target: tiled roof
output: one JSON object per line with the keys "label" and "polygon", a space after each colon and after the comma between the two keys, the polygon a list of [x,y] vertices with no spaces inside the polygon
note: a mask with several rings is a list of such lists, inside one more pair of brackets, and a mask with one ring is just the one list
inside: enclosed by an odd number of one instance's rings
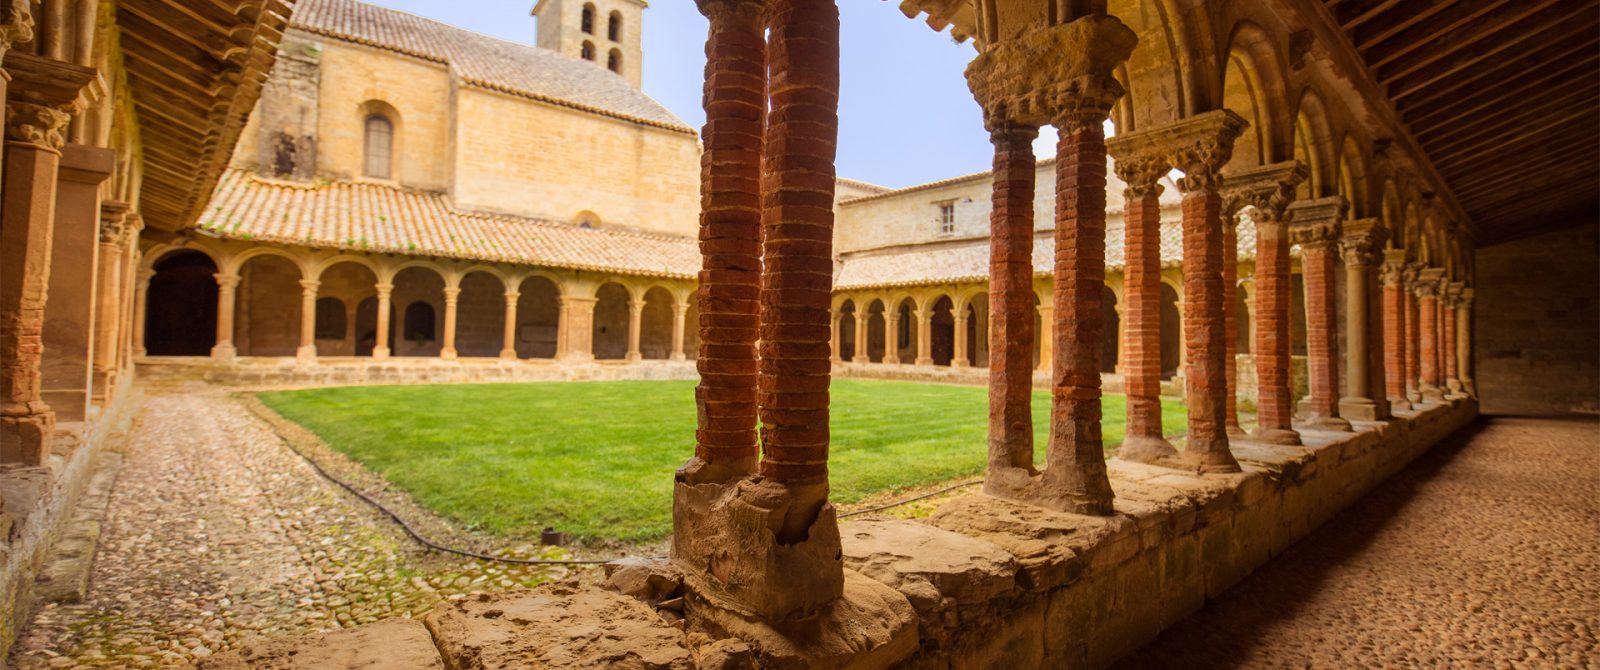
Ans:
{"label": "tiled roof", "polygon": [[443,194],[372,183],[350,182],[299,183],[266,179],[244,170],[230,170],[224,175],[198,225],[202,229],[224,238],[377,253],[394,253],[677,278],[694,278],[702,262],[695,239],[608,229],[587,229],[564,223],[454,209]]}
{"label": "tiled roof", "polygon": [[628,120],[690,133],[694,132],[683,121],[621,77],[594,63],[542,48],[498,39],[409,14],[352,0],[300,0],[290,26],[317,34],[402,53],[447,65],[464,83]]}
{"label": "tiled roof", "polygon": [[[834,285],[835,290],[977,282],[988,280],[990,247],[986,237],[966,240],[882,249],[845,255],[836,274]],[[1182,235],[1179,221],[1172,221],[1161,224],[1161,258],[1163,267],[1177,266],[1182,260]],[[1032,258],[1036,276],[1050,276],[1053,272],[1055,246],[1052,232],[1036,236]],[[1119,227],[1108,230],[1106,256],[1107,270],[1121,270],[1125,264],[1123,231]],[[1255,227],[1246,219],[1237,226],[1239,259],[1254,258]]]}

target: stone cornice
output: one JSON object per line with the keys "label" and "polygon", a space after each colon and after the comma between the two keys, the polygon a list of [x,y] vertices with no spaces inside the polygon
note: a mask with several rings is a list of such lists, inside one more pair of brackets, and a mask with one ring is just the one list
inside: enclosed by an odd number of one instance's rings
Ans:
{"label": "stone cornice", "polygon": [[984,112],[986,126],[993,128],[1003,124],[1034,126],[1055,125],[1064,132],[1080,125],[1098,125],[1108,117],[1112,106],[1125,90],[1114,78],[1114,70],[1126,61],[1137,43],[1137,35],[1119,20],[1107,15],[1097,15],[1033,30],[1016,37],[987,46],[966,68],[967,83]]}
{"label": "stone cornice", "polygon": [[1296,188],[1309,177],[1309,170],[1297,161],[1291,160],[1273,164],[1224,173],[1220,190],[1223,200],[1223,212],[1231,216],[1246,207],[1252,207],[1259,211],[1255,217],[1258,222],[1263,219],[1281,220],[1287,208],[1294,201]]}

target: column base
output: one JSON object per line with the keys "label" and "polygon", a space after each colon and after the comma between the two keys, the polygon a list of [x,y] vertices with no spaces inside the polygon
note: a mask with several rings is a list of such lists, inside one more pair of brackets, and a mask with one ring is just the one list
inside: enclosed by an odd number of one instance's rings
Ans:
{"label": "column base", "polygon": [[454,349],[442,349],[438,357],[443,360],[456,360],[458,357],[458,352]]}
{"label": "column base", "polygon": [[1242,426],[1237,423],[1235,418],[1234,422],[1230,423],[1225,426],[1225,432],[1230,440],[1239,439],[1248,439],[1248,432],[1243,429]]}
{"label": "column base", "polygon": [[18,463],[31,466],[43,465],[48,457],[55,425],[55,414],[43,400],[27,403],[25,414],[0,416],[0,463]]}
{"label": "column base", "polygon": [[315,345],[299,346],[296,351],[296,358],[300,364],[312,364],[316,362],[317,358],[317,351]]}
{"label": "column base", "polygon": [[1299,446],[1303,444],[1300,434],[1295,430],[1284,428],[1269,428],[1261,427],[1251,432],[1248,437],[1249,441],[1282,446]]}
{"label": "column base", "polygon": [[1339,403],[1339,415],[1347,420],[1378,421],[1388,417],[1379,416],[1379,405],[1369,398],[1340,398]]}
{"label": "column base", "polygon": [[1409,410],[1413,409],[1412,403],[1408,398],[1402,397],[1390,397],[1388,399],[1392,410]]}
{"label": "column base", "polygon": [[918,358],[914,360],[914,365],[919,366],[933,366],[933,359],[929,358]]}
{"label": "column base", "polygon": [[1075,491],[1050,480],[1048,473],[1016,467],[998,467],[991,465],[986,472],[983,488],[984,493],[992,496],[1014,500],[1056,511],[1093,516],[1108,516],[1114,513],[1111,496],[1101,499],[1089,494]]}
{"label": "column base", "polygon": [[237,355],[236,347],[230,343],[218,343],[210,350],[210,356],[214,361],[221,362],[229,362],[235,359]]}
{"label": "column base", "polygon": [[669,360],[676,361],[683,361],[687,360],[685,353],[681,352],[674,352],[669,356]]}
{"label": "column base", "polygon": [[1446,387],[1450,394],[1460,394],[1463,389],[1462,383],[1457,379],[1448,379],[1446,382]]}
{"label": "column base", "polygon": [[1162,436],[1128,435],[1119,448],[1117,457],[1122,460],[1139,463],[1154,464],[1163,459],[1169,459],[1177,456],[1178,452],[1170,442]]}
{"label": "column base", "polygon": [[1432,385],[1425,384],[1419,388],[1422,402],[1431,403],[1442,403],[1445,399],[1443,389]]}
{"label": "column base", "polygon": [[510,362],[516,362],[518,359],[517,352],[512,349],[504,349],[500,351],[498,356],[500,360]]}
{"label": "column base", "polygon": [[1307,427],[1314,430],[1332,432],[1352,432],[1353,428],[1349,421],[1341,417],[1335,416],[1313,415],[1307,418],[1303,423]]}
{"label": "column base", "polygon": [[692,590],[717,609],[735,611],[745,618],[775,625],[810,619],[828,611],[844,592],[844,575],[836,510],[827,500],[827,484],[787,485],[759,476],[742,476],[723,483],[690,483],[699,476],[698,459],[678,472],[673,501],[672,560],[681,567]]}
{"label": "column base", "polygon": [[630,362],[637,362],[643,360],[641,352],[630,352],[626,354],[626,355],[624,360]]}
{"label": "column base", "polygon": [[970,365],[966,360],[962,359],[954,359],[951,363],[951,367],[959,369],[964,369],[970,367]]}
{"label": "column base", "polygon": [[389,347],[383,346],[378,346],[373,349],[371,356],[374,360],[383,360],[388,359],[391,355],[391,351]]}

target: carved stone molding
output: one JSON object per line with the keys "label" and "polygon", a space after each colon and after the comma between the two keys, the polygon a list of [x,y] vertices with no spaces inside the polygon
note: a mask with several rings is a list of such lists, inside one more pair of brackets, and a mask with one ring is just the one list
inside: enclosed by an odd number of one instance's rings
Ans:
{"label": "carved stone molding", "polygon": [[1258,223],[1281,221],[1289,205],[1294,201],[1297,187],[1309,177],[1309,170],[1301,163],[1292,160],[1224,174],[1220,192],[1223,197],[1223,211],[1226,216],[1236,214],[1246,208],[1253,208],[1252,219]]}
{"label": "carved stone molding", "polygon": [[986,126],[993,128],[1004,123],[1038,127],[1054,123],[1064,131],[1087,124],[1101,125],[1124,90],[1112,74],[1128,58],[1138,41],[1134,32],[1113,16],[1092,15],[1067,23],[1040,28],[989,46],[965,68],[969,87],[984,111]]}
{"label": "carved stone molding", "polygon": [[1372,267],[1377,265],[1382,255],[1382,246],[1387,238],[1387,232],[1375,218],[1348,221],[1342,224],[1342,234],[1340,240],[1341,253],[1348,267]]}
{"label": "carved stone molding", "polygon": [[7,103],[6,108],[7,113],[5,135],[7,140],[23,142],[58,151],[65,143],[64,132],[71,118],[69,113],[48,105],[17,101]]}
{"label": "carved stone molding", "polygon": [[1329,247],[1338,242],[1341,232],[1340,224],[1346,209],[1346,202],[1342,197],[1334,196],[1325,198],[1296,202],[1289,207],[1291,241],[1303,248],[1322,248]]}
{"label": "carved stone molding", "polygon": [[1160,128],[1114,137],[1108,144],[1116,143],[1115,155],[1142,156],[1161,156],[1169,167],[1183,171],[1185,176],[1177,181],[1179,189],[1186,193],[1195,191],[1216,189],[1221,185],[1220,170],[1230,160],[1234,141],[1250,125],[1244,118],[1229,110],[1221,109],[1198,114]]}
{"label": "carved stone molding", "polygon": [[1436,298],[1440,296],[1445,282],[1444,276],[1445,272],[1442,268],[1429,268],[1420,269],[1413,285],[1413,289],[1419,298]]}
{"label": "carved stone molding", "polygon": [[33,40],[35,31],[34,18],[31,13],[31,4],[29,0],[0,0],[0,56],[4,55],[13,44],[23,44]]}
{"label": "carved stone molding", "polygon": [[764,0],[696,0],[696,4],[701,14],[707,17],[714,29],[735,26],[744,26],[754,29],[767,25],[769,4]]}
{"label": "carved stone molding", "polygon": [[1165,190],[1159,180],[1170,171],[1164,156],[1155,155],[1121,155],[1112,147],[1118,138],[1114,137],[1107,141],[1108,151],[1113,157],[1116,174],[1127,185],[1124,192],[1126,200],[1134,200],[1153,195],[1158,196]]}
{"label": "carved stone molding", "polygon": [[1406,252],[1402,249],[1388,249],[1383,252],[1384,259],[1380,269],[1379,279],[1384,287],[1404,287],[1406,266],[1405,257]]}

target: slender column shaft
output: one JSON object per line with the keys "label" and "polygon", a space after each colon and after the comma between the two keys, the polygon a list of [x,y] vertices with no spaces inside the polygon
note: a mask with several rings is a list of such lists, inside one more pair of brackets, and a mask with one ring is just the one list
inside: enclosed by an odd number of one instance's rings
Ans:
{"label": "slender column shaft", "polygon": [[1345,223],[1339,247],[1345,267],[1345,319],[1346,331],[1345,392],[1338,402],[1341,417],[1347,420],[1381,421],[1389,418],[1389,405],[1386,397],[1382,321],[1381,297],[1375,299],[1376,271],[1386,233],[1375,219],[1359,219]]}
{"label": "slender column shaft", "polygon": [[1443,347],[1441,353],[1443,361],[1443,373],[1448,387],[1454,392],[1460,390],[1460,381],[1457,375],[1456,338],[1456,311],[1453,302],[1442,307]]}
{"label": "slender column shaft", "polygon": [[896,364],[900,363],[899,352],[899,346],[898,309],[885,312],[884,327],[885,353],[883,363]]}
{"label": "slender column shaft", "polygon": [[1423,294],[1418,298],[1422,331],[1420,341],[1420,361],[1421,387],[1424,393],[1436,392],[1441,382],[1438,348],[1438,309],[1437,298],[1431,294]]}
{"label": "slender column shaft", "polygon": [[151,269],[140,269],[137,274],[133,298],[132,335],[134,346],[133,356],[142,357],[147,354],[145,342],[149,285],[154,273]]}
{"label": "slender column shaft", "polygon": [[375,286],[377,293],[376,340],[372,354],[375,359],[386,359],[391,355],[390,340],[390,326],[392,307],[392,292],[394,287],[392,283],[380,283]]}
{"label": "slender column shaft", "polygon": [[[761,292],[758,404],[762,449],[761,474],[783,484],[820,487],[822,499],[802,499],[801,505],[822,505],[826,498],[829,428],[828,392],[831,372],[827,345],[833,268],[832,251],[839,92],[839,12],[832,0],[775,0],[772,5],[768,48],[770,109],[765,146],[767,175],[763,196],[763,277]],[[816,513],[803,510],[786,516],[786,532],[803,532]]]}
{"label": "slender column shaft", "polygon": [[830,361],[834,363],[841,362],[841,358],[842,340],[841,336],[842,330],[842,313],[836,312],[831,314],[830,319]]}
{"label": "slender column shaft", "polygon": [[969,346],[967,330],[968,318],[964,311],[954,316],[952,367],[962,368],[969,366]]}
{"label": "slender column shaft", "polygon": [[1101,420],[1101,375],[1105,257],[1106,153],[1103,125],[1096,123],[1058,123],[1054,280],[1052,402],[1046,478],[1077,500],[1074,509],[1083,514],[1110,514],[1112,509],[1112,493],[1106,470]]}
{"label": "slender column shaft", "polygon": [[299,281],[302,288],[301,321],[300,341],[296,356],[303,361],[314,361],[317,354],[315,342],[316,303],[320,281],[307,279]]}
{"label": "slender column shaft", "polygon": [[505,305],[503,340],[503,345],[498,357],[508,360],[517,360],[517,353],[515,347],[518,312],[517,313],[520,295],[518,291],[507,290],[504,295]]}
{"label": "slender column shaft", "polygon": [[626,361],[638,361],[642,359],[640,344],[640,338],[642,323],[642,313],[646,303],[642,300],[633,300],[629,302],[628,342],[628,348],[626,354]]}
{"label": "slender column shaft", "polygon": [[1222,260],[1222,286],[1223,314],[1226,344],[1225,371],[1226,393],[1225,428],[1231,437],[1241,437],[1245,434],[1239,423],[1237,408],[1237,345],[1239,324],[1236,306],[1238,286],[1237,220],[1233,213],[1225,213],[1223,217]]}
{"label": "slender column shaft", "polygon": [[445,308],[443,332],[443,341],[440,353],[440,358],[448,360],[457,358],[458,354],[456,347],[459,296],[461,291],[460,287],[451,287],[447,286],[444,290],[445,302]]}
{"label": "slender column shaft", "polygon": [[1042,302],[1037,306],[1038,314],[1038,327],[1043,331],[1036,334],[1039,344],[1039,358],[1036,369],[1040,371],[1048,371],[1053,370],[1055,355],[1055,308],[1053,299]]}
{"label": "slender column shaft", "polygon": [[702,133],[700,248],[703,258],[697,295],[698,305],[699,352],[696,363],[701,383],[695,388],[698,410],[695,461],[685,468],[684,477],[696,478],[701,464],[712,466],[704,477],[719,481],[754,471],[757,453],[757,355],[761,222],[760,190],[767,59],[762,16],[757,5],[744,12],[732,4],[700,3],[709,20],[703,102],[707,118]]}
{"label": "slender column shaft", "polygon": [[98,400],[106,398],[110,395],[111,377],[115,372],[119,343],[117,339],[123,313],[121,299],[124,293],[122,282],[125,256],[123,245],[128,243],[124,215],[126,205],[118,204],[120,208],[112,208],[109,203],[101,208],[103,215],[99,259],[99,287],[96,292],[95,335],[95,395]]}
{"label": "slender column shaft", "polygon": [[1257,252],[1254,284],[1256,288],[1254,299],[1256,323],[1252,351],[1258,377],[1258,437],[1269,438],[1276,443],[1299,444],[1299,434],[1292,429],[1293,403],[1291,380],[1291,329],[1290,314],[1292,283],[1288,224],[1275,216],[1263,215],[1256,219],[1257,231]]}
{"label": "slender column shaft", "polygon": [[916,319],[916,337],[917,357],[915,361],[915,365],[932,365],[933,361],[931,354],[931,324],[932,306],[913,311]]}
{"label": "slender column shaft", "polygon": [[989,409],[988,466],[1033,469],[1033,434],[1031,408],[1034,330],[1032,274],[1034,199],[1036,162],[1031,144],[1038,134],[1037,128],[1007,125],[991,130],[991,142],[995,146],[989,295]]}
{"label": "slender column shaft", "polygon": [[1462,383],[1463,391],[1469,395],[1475,395],[1475,387],[1472,374],[1471,313],[1472,289],[1468,288],[1464,292],[1461,302],[1456,311],[1457,324],[1456,329],[1456,347],[1455,352],[1457,360],[1458,377]]}
{"label": "slender column shaft", "polygon": [[1311,421],[1324,428],[1346,428],[1344,424],[1334,419],[1339,418],[1339,381],[1338,338],[1336,327],[1337,294],[1334,285],[1334,274],[1336,259],[1332,240],[1301,244],[1302,263],[1306,300],[1307,348],[1310,393],[1307,402]]}
{"label": "slender column shaft", "polygon": [[869,315],[863,307],[857,310],[855,322],[855,344],[852,354],[851,363],[865,363],[870,362],[870,355],[868,350],[869,330]]}
{"label": "slender column shaft", "polygon": [[1403,270],[1403,250],[1392,250],[1385,254],[1391,257],[1386,260],[1380,271],[1382,306],[1384,356],[1385,394],[1393,407],[1400,409],[1411,409],[1405,390],[1405,312],[1401,284],[1401,274]]}
{"label": "slender column shaft", "polygon": [[1185,192],[1182,203],[1184,304],[1183,309],[1185,348],[1187,355],[1186,388],[1189,407],[1186,458],[1211,471],[1236,471],[1240,468],[1230,452],[1225,420],[1228,393],[1225,367],[1227,352],[1222,280],[1222,246],[1221,199],[1213,183],[1198,179],[1192,171],[1180,185]]}
{"label": "slender column shaft", "polygon": [[688,303],[686,302],[675,305],[670,360],[681,361],[686,359],[685,347],[685,332]]}
{"label": "slender column shaft", "polygon": [[233,359],[237,352],[233,340],[236,297],[240,276],[236,274],[217,273],[214,276],[218,284],[218,298],[215,343],[210,356],[217,361],[227,361]]}
{"label": "slender column shaft", "polygon": [[1409,398],[1414,402],[1420,399],[1421,356],[1420,352],[1421,338],[1421,321],[1420,300],[1415,290],[1414,281],[1408,281],[1406,286],[1402,289],[1406,315],[1404,326],[1406,330],[1404,345],[1406,351],[1405,368],[1405,381]]}
{"label": "slender column shaft", "polygon": [[1165,161],[1118,157],[1119,174],[1127,185],[1124,214],[1125,223],[1124,328],[1126,336],[1123,342],[1124,376],[1127,397],[1126,406],[1127,437],[1120,453],[1123,459],[1147,461],[1155,457],[1172,455],[1175,451],[1163,437],[1160,394],[1161,387],[1160,244],[1160,195],[1163,189],[1159,180],[1167,171]]}

